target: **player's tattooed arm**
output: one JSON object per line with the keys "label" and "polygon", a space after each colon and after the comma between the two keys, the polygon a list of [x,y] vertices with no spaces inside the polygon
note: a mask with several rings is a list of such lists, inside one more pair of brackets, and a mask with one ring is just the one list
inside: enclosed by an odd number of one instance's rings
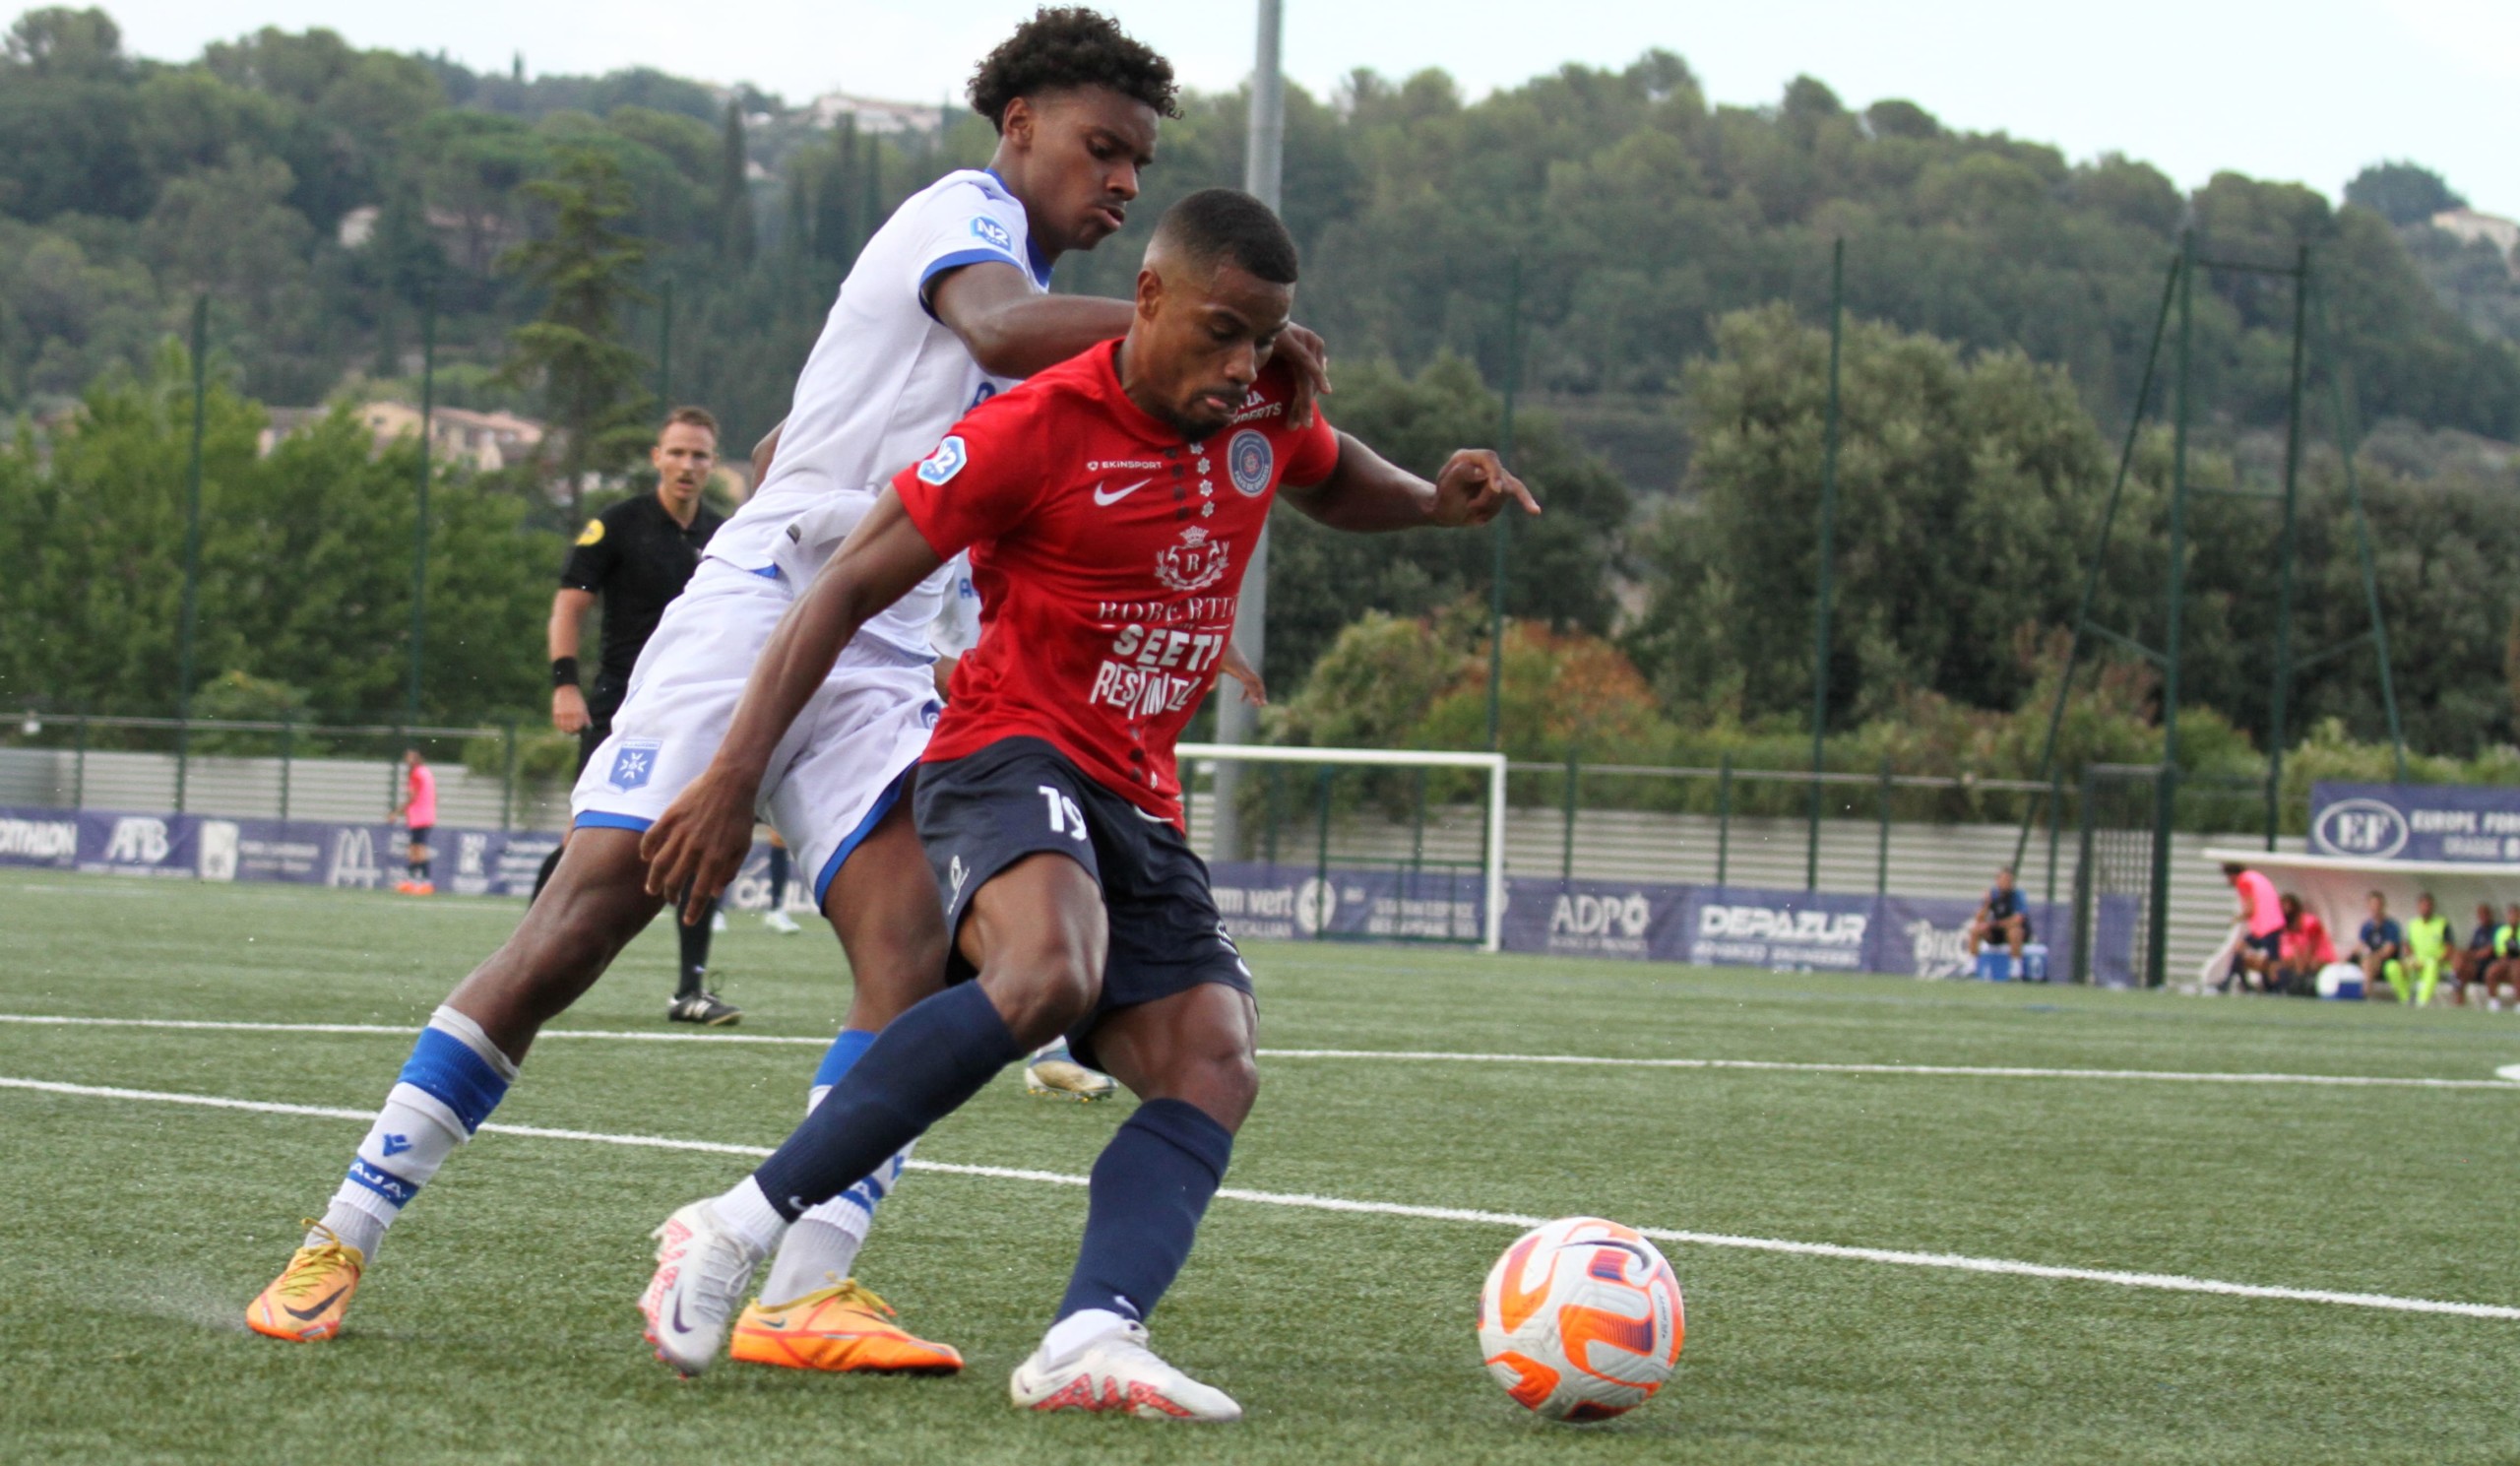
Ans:
{"label": "player's tattooed arm", "polygon": [[1526,514],[1538,515],[1542,510],[1523,481],[1507,471],[1495,453],[1481,448],[1455,451],[1431,483],[1390,463],[1354,437],[1340,432],[1338,465],[1327,479],[1315,485],[1282,484],[1281,498],[1331,528],[1365,533],[1428,527],[1468,527],[1487,524],[1510,503],[1518,503]]}
{"label": "player's tattooed arm", "polygon": [[[936,318],[957,336],[983,370],[1000,377],[1027,377],[1127,332],[1136,309],[1133,302],[1086,296],[1039,294],[1012,264],[976,263],[941,274],[928,287],[928,303]],[[1277,337],[1276,351],[1293,369],[1295,386],[1290,405],[1290,423],[1298,428],[1310,425],[1316,397],[1329,393],[1326,345],[1315,332],[1291,324]]]}
{"label": "player's tattooed arm", "polygon": [[641,846],[650,893],[681,900],[685,924],[708,919],[707,906],[736,874],[749,848],[759,790],[777,745],[828,675],[841,651],[861,626],[918,585],[942,563],[913,523],[895,491],[887,488],[776,627],[756,664],[721,747],[710,765],[645,833]]}

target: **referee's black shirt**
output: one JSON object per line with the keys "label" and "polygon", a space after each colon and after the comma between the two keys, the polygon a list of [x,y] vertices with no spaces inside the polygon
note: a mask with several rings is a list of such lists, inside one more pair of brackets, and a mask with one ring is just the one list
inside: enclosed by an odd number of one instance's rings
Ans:
{"label": "referee's black shirt", "polygon": [[596,593],[603,602],[598,682],[625,683],[645,643],[653,633],[667,604],[679,594],[696,570],[704,548],[724,518],[701,501],[688,528],[676,523],[653,491],[609,508],[585,526],[559,578],[562,587]]}

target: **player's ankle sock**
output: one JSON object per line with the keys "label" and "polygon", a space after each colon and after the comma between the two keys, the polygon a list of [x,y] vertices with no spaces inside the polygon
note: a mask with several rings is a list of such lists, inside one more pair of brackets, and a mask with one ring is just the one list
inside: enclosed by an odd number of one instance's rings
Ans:
{"label": "player's ankle sock", "polygon": [[[913,1148],[906,1146],[870,1175],[840,1194],[805,1211],[786,1234],[759,1295],[766,1303],[785,1304],[849,1276],[869,1230],[875,1207],[897,1183]],[[821,1062],[809,1092],[807,1114],[812,1113],[872,1044],[876,1035],[866,1030],[845,1029],[838,1035]]]}
{"label": "player's ankle sock", "polygon": [[849,1277],[870,1229],[874,1210],[897,1183],[914,1147],[914,1142],[896,1152],[872,1173],[842,1193],[803,1212],[787,1232],[759,1296],[767,1303],[785,1303]]}
{"label": "player's ankle sock", "polygon": [[1150,1314],[1188,1257],[1200,1222],[1229,1164],[1233,1135],[1198,1107],[1171,1098],[1144,1103],[1116,1132],[1091,1171],[1089,1212],[1077,1265],[1057,1315],[1062,1321],[1088,1310],[1108,1310],[1141,1319]]}
{"label": "player's ankle sock", "polygon": [[1135,1320],[1134,1316],[1103,1308],[1086,1308],[1062,1317],[1047,1331],[1040,1346],[1040,1352],[1048,1364],[1055,1367],[1069,1362],[1089,1343]]}
{"label": "player's ankle sock", "polygon": [[976,982],[960,984],[922,1001],[889,1024],[804,1121],[753,1175],[787,1222],[865,1179],[936,1121],[959,1107],[1025,1052]]}
{"label": "player's ankle sock", "polygon": [[[491,1113],[517,1075],[517,1068],[471,1018],[446,1005],[434,1011],[323,1218],[323,1225],[372,1260],[377,1243],[402,1209]],[[310,1232],[308,1245],[322,1241]]]}
{"label": "player's ankle sock", "polygon": [[696,922],[678,925],[680,961],[677,997],[690,997],[704,991],[716,902],[711,902]]}
{"label": "player's ankle sock", "polygon": [[772,846],[768,860],[769,910],[775,913],[785,910],[790,870],[790,853],[783,846]]}
{"label": "player's ankle sock", "polygon": [[417,863],[416,870],[417,878],[424,882],[432,881],[433,859],[425,859]]}

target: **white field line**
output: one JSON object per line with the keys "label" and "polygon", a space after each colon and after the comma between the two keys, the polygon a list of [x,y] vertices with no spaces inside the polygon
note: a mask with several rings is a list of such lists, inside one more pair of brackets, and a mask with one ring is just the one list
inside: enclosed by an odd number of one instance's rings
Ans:
{"label": "white field line", "polygon": [[[2520,1065],[2503,1066],[2496,1079],[2010,1066],[1988,1066],[1445,1052],[1261,1048],[1257,1056],[1278,1059],[1558,1065],[1579,1067],[1793,1072],[1852,1074],[2337,1087],[2512,1091],[2520,1088]],[[275,1033],[410,1036],[417,1031],[410,1026],[115,1018],[0,1013],[0,1024]],[[682,1032],[544,1030],[539,1039],[827,1047],[829,1040],[811,1037]]]}
{"label": "white field line", "polygon": [[[2520,1307],[2356,1292],[2250,1285],[2177,1275],[2050,1265],[2018,1260],[1835,1244],[1644,1227],[1645,1236],[1673,1243],[2059,1281],[2090,1282],[2136,1289],[2520,1321]],[[1227,1187],[1217,1193],[1225,1199],[1306,1210],[1530,1229],[1547,1220],[1539,1216]],[[211,1096],[0,1077],[0,1089],[364,1122],[373,1117],[369,1112]],[[581,1131],[492,1122],[480,1126],[483,1132],[622,1146],[758,1158],[770,1153],[764,1147],[673,1138]],[[1089,1184],[1087,1177],[1035,1170],[913,1160],[912,1169],[947,1175],[1080,1187]]]}

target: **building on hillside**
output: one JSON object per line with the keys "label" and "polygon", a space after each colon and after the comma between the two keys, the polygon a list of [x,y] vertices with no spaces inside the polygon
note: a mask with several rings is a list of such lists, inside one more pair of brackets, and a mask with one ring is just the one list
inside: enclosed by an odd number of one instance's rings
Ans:
{"label": "building on hillside", "polygon": [[[444,462],[461,462],[480,472],[494,472],[530,460],[549,432],[542,422],[502,412],[488,413],[441,407],[431,413],[429,435],[432,457]],[[420,414],[415,405],[387,400],[362,404],[355,410],[380,449],[395,440],[417,434]],[[330,408],[274,408],[258,442],[258,450],[267,456],[282,439],[326,416]]]}
{"label": "building on hillside", "polygon": [[2485,241],[2493,247],[2515,279],[2520,279],[2520,222],[2462,207],[2436,213],[2430,221],[2431,224],[2467,242]]}
{"label": "building on hillside", "polygon": [[876,99],[832,93],[816,97],[810,105],[816,125],[826,129],[837,127],[844,117],[853,118],[858,132],[883,135],[936,133],[944,125],[942,104],[923,104]]}

